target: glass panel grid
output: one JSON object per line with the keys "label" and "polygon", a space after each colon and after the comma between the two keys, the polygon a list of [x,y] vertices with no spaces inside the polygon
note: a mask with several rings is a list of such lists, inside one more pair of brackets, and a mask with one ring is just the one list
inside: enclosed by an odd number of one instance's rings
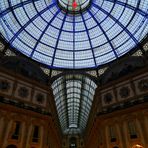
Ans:
{"label": "glass panel grid", "polygon": [[[76,15],[72,15],[62,11],[58,6],[57,0],[49,0],[51,1],[43,0],[26,0],[22,1],[14,0],[13,1],[7,0],[1,0],[0,5],[0,33],[10,44],[14,48],[29,57],[52,68],[69,68],[73,69],[88,68],[94,68],[112,61],[122,56],[137,46],[148,33],[148,0],[129,0],[125,1],[117,0],[82,0],[82,6],[85,7],[90,1],[90,7],[85,10],[86,11]],[[68,2],[64,0],[58,0],[61,2]]]}
{"label": "glass panel grid", "polygon": [[60,77],[56,80],[53,82],[52,87],[55,98],[57,110],[60,121],[61,126],[64,134],[68,134],[79,133],[83,132],[84,129],[86,125],[91,107],[93,99],[94,93],[95,93],[96,85],[92,80],[87,77],[83,75],[66,75],[61,77]]}

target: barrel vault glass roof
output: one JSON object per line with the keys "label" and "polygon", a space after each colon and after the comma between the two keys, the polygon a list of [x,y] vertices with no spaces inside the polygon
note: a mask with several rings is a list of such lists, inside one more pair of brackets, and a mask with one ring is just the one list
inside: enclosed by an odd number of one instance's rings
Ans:
{"label": "barrel vault glass roof", "polygon": [[73,15],[61,9],[58,5],[58,0],[0,0],[0,33],[6,40],[13,47],[25,55],[37,61],[46,65],[51,68],[68,68],[72,69],[91,68],[95,68],[103,64],[107,63],[120,57],[129,51],[139,43],[148,33],[148,0],[91,0],[90,6],[83,12],[80,11],[78,15]]}
{"label": "barrel vault glass roof", "polygon": [[94,95],[96,87],[96,84],[90,78],[83,75],[76,75],[70,74],[72,75],[68,75],[62,76],[55,80],[52,85],[53,91],[55,98],[56,105],[60,122],[61,127],[64,134],[82,134],[86,126],[90,111]]}

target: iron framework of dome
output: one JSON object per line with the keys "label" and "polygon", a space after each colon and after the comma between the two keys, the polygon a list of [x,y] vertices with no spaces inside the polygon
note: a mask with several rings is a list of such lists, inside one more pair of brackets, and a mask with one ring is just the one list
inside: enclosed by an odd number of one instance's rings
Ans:
{"label": "iron framework of dome", "polygon": [[[71,14],[68,9],[66,11],[59,6],[59,3],[66,0],[58,0],[60,1],[52,0],[51,1],[45,0],[25,0],[21,1],[15,0],[1,0],[0,5],[0,32],[1,34],[11,46],[25,55],[37,61],[46,65],[50,68],[78,69],[85,68],[95,68],[114,60],[120,57],[128,52],[138,45],[147,34],[148,32],[148,0],[90,0],[89,7],[80,5],[80,10],[76,13]],[[87,0],[83,1],[88,4]],[[83,12],[83,7],[86,8]]]}

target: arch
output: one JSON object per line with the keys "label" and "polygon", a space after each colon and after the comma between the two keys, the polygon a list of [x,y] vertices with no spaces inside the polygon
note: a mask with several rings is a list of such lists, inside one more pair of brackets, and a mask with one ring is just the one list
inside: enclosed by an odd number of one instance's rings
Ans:
{"label": "arch", "polygon": [[75,137],[71,137],[69,140],[70,143],[69,148],[76,148],[77,146],[77,138]]}
{"label": "arch", "polygon": [[133,148],[145,148],[143,146],[139,144],[136,144],[131,147]]}
{"label": "arch", "polygon": [[17,146],[15,145],[9,145],[5,148],[17,148]]}

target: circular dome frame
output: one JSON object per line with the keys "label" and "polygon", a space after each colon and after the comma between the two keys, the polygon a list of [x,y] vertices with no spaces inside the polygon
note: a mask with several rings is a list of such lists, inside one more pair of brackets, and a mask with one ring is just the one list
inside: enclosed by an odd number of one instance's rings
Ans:
{"label": "circular dome frame", "polygon": [[[125,48],[128,48],[128,52],[126,49],[121,55],[117,55],[117,56],[113,58],[109,56],[110,60],[103,62],[99,61],[97,62],[101,62],[99,64],[97,63],[96,58],[95,52],[100,52],[100,50],[95,50],[94,48],[90,48],[90,49],[89,53],[91,52],[91,54],[87,54],[88,50],[87,49],[78,51],[72,50],[66,53],[70,53],[71,52],[74,57],[77,51],[77,56],[77,57],[81,56],[85,57],[85,59],[82,58],[81,60],[71,59],[72,65],[77,62],[80,61],[77,65],[73,66],[67,66],[69,65],[63,66],[58,66],[54,65],[55,57],[57,53],[56,53],[58,50],[58,48],[54,48],[53,52],[54,52],[53,58],[51,58],[53,64],[45,63],[43,61],[39,60],[36,59],[31,56],[27,55],[29,57],[47,66],[49,67],[47,68],[58,69],[92,69],[97,68],[108,63],[113,61],[124,55],[133,49],[140,45],[139,43],[143,41],[142,40],[146,35],[147,37],[147,23],[148,15],[145,11],[145,13],[139,9],[132,9],[135,7],[128,7],[131,5],[127,4],[125,8],[126,9],[131,9],[132,12],[133,10],[134,16],[133,14],[132,19],[136,19],[134,17],[137,15],[142,16],[146,21],[146,23],[143,19],[143,23],[145,23],[146,24],[142,27],[146,28],[144,35],[142,30],[142,34],[138,34],[138,39],[140,35],[140,40],[133,42],[137,44],[133,44],[130,49],[130,45]],[[85,45],[86,47],[91,46],[92,42],[92,40],[88,32],[90,31],[86,26],[86,21],[88,21],[88,19],[86,19],[86,13],[93,14],[89,12],[91,11],[94,12],[91,9],[98,6],[94,5],[94,0],[93,2],[93,8],[91,5],[90,9],[87,10],[88,12],[83,13],[79,16],[78,17],[81,17],[83,25],[84,28],[85,26],[85,33],[87,36],[88,37],[87,40],[89,43],[89,45],[87,46]],[[120,32],[122,32],[127,31],[126,27],[119,23],[121,22],[110,14],[112,13],[106,13],[103,8],[99,7],[103,14],[103,11],[110,16],[107,16],[106,14],[104,21],[109,17],[113,20],[114,20],[115,24],[117,23],[118,25],[120,24],[125,29]],[[69,15],[69,14],[61,12],[57,6],[58,5],[55,5],[57,12],[63,15],[63,21],[62,26],[64,26],[65,22],[68,17],[73,17],[73,19],[76,19],[77,17],[78,16],[74,17]],[[9,6],[7,12],[6,11],[2,11],[0,12],[0,16],[4,16],[9,13],[15,14],[14,10],[9,10]],[[21,50],[17,48],[19,46],[18,43],[16,43],[17,47],[15,47],[6,37],[4,33],[2,33],[6,40],[11,46],[18,50]],[[107,47],[112,47],[115,42],[110,42],[110,40],[109,39],[106,43],[110,46]],[[39,56],[42,56],[42,60],[45,60],[44,55],[45,57],[45,53],[43,53]],[[115,56],[117,54],[113,47],[113,50],[111,51],[114,55]],[[70,55],[61,53],[58,58],[61,56],[68,56]],[[134,36],[130,36],[129,34],[129,40],[134,40]],[[23,8],[24,6],[22,5],[17,8],[19,9],[25,9]],[[114,7],[117,5],[112,2],[114,6],[110,11],[112,12]],[[56,19],[60,16],[55,16],[55,14],[54,13],[53,18]],[[58,47],[59,42],[58,39],[56,43],[56,47]],[[93,60],[93,65],[91,62],[87,63],[86,61]],[[65,62],[67,65],[68,60],[64,59],[63,62]],[[62,33],[62,30],[60,27],[61,30],[59,30],[61,33],[58,34],[59,37]],[[24,28],[20,28],[22,32],[23,31],[24,33],[25,26]],[[36,46],[39,44],[40,40],[37,40]],[[121,6],[121,2],[117,0],[119,6],[120,4]],[[96,21],[97,21],[94,16],[92,16],[95,22]],[[104,35],[105,37],[106,31],[105,33],[102,29],[103,33],[102,35]],[[35,18],[41,17],[41,14],[40,14]],[[26,55],[24,52],[25,52],[25,49],[22,51],[21,52]],[[4,32],[8,34],[8,37],[10,32]],[[36,1],[36,0],[32,2],[34,3],[34,6]],[[105,49],[101,50],[105,53]],[[88,59],[86,60],[86,52]],[[140,30],[140,28],[139,27],[136,31]],[[65,49],[61,52],[65,52],[66,51]],[[98,27],[101,23],[96,25]],[[44,35],[43,31],[42,33],[42,37]],[[103,59],[103,55],[101,55],[102,60]],[[36,50],[34,51],[33,49],[33,53],[36,52]],[[29,21],[29,25],[31,23],[33,23]],[[1,31],[4,28],[0,28]],[[97,12],[96,12],[95,15],[99,13]],[[17,39],[16,36],[13,38]],[[100,10],[96,10],[100,12],[101,14]],[[76,44],[76,42],[72,42],[75,44]],[[39,51],[37,52],[41,53],[41,51]],[[113,1],[111,0],[106,0],[109,1]],[[82,54],[78,54],[79,53],[84,53]],[[63,64],[61,61],[60,64]],[[138,1],[139,3],[140,5],[140,1]],[[76,31],[74,34],[76,35]],[[147,0],[146,3],[148,3]],[[128,25],[131,23],[127,22],[129,23]],[[75,23],[72,24],[75,25]],[[119,35],[115,36],[118,37],[118,36]],[[40,38],[42,38],[41,35]],[[15,15],[16,18],[18,19]],[[23,48],[22,46],[21,49]]]}

